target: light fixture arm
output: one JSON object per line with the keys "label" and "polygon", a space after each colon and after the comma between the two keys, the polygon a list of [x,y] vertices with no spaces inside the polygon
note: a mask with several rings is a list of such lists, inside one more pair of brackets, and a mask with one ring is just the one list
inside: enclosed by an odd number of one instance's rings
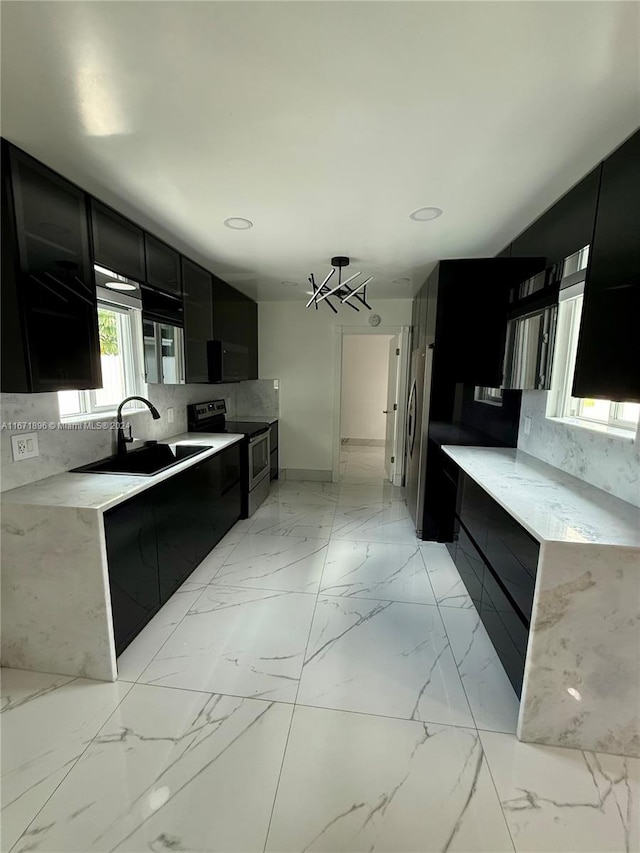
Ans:
{"label": "light fixture arm", "polygon": [[[359,276],[361,272],[356,272],[343,282],[342,277],[342,268],[349,266],[350,260],[347,256],[333,256],[331,260],[332,268],[325,278],[320,286],[316,286],[314,273],[310,273],[309,280],[313,291],[306,305],[307,308],[314,304],[317,311],[319,302],[325,301],[334,313],[339,313],[329,298],[337,293],[341,304],[346,304],[355,311],[359,311],[358,307],[349,301],[353,296],[363,306],[371,310],[366,300],[366,285],[372,280],[373,276],[369,276],[366,280],[353,289],[347,285]],[[338,284],[332,288],[328,287],[328,282],[338,269]]]}

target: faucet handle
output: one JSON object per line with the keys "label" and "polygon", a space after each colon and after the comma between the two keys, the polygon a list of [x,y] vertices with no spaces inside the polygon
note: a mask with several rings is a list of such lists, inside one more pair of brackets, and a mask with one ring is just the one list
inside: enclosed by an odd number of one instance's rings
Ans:
{"label": "faucet handle", "polygon": [[130,422],[128,425],[128,437],[125,437],[124,440],[127,443],[132,443],[134,440],[132,434],[132,426]]}

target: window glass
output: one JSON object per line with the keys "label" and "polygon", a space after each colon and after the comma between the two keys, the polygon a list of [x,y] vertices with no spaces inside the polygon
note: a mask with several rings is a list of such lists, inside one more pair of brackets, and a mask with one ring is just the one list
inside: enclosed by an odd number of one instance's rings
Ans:
{"label": "window glass", "polygon": [[552,387],[552,401],[550,415],[557,417],[572,417],[579,421],[632,430],[636,429],[640,413],[640,404],[589,398],[576,398],[571,395],[577,350],[583,301],[583,295],[578,295],[560,302],[559,310]]}
{"label": "window glass", "polygon": [[102,388],[93,390],[71,391],[58,392],[58,398],[61,418],[67,418],[116,409],[121,400],[128,396],[143,393],[142,382],[142,358],[141,327],[136,334],[136,327],[141,325],[139,310],[121,305],[98,301],[98,320],[101,364],[103,383]]}
{"label": "window glass", "polygon": [[128,318],[124,313],[106,307],[99,307],[98,314],[98,319],[103,387],[93,392],[94,398],[93,408],[109,408],[117,405],[127,395],[124,352],[127,344]]}

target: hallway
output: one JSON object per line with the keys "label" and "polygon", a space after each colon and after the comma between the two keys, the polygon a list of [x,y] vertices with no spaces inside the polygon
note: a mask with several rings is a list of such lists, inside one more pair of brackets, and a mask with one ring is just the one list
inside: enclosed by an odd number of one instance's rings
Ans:
{"label": "hallway", "polygon": [[383,447],[342,445],[340,483],[282,481],[273,484],[268,502],[249,520],[239,522],[119,659],[120,682],[112,683],[4,669],[2,733],[4,753],[2,851],[241,851],[249,853],[300,851],[519,851],[638,851],[638,760],[520,743],[514,737],[519,704],[444,545],[417,542],[400,490],[384,481]]}

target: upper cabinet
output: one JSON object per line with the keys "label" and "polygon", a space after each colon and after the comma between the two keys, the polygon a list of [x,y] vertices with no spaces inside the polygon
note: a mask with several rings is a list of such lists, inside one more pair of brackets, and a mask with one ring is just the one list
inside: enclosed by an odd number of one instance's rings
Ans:
{"label": "upper cabinet", "polygon": [[113,272],[139,282],[144,282],[146,278],[144,232],[130,221],[96,200],[91,198],[90,202],[93,243],[93,257],[96,263]]}
{"label": "upper cabinet", "polygon": [[186,383],[208,383],[207,341],[213,340],[213,277],[208,271],[183,257],[182,262],[183,286],[185,350],[186,360]]}
{"label": "upper cabinet", "polygon": [[10,143],[2,139],[2,286],[1,303],[2,391],[20,393],[102,388],[102,379],[94,265],[141,284],[146,377],[149,383],[205,383],[210,381],[207,342],[216,339],[242,347],[247,378],[258,378],[258,320],[256,303],[203,268]]}
{"label": "upper cabinet", "polygon": [[560,262],[585,246],[591,243],[596,212],[601,169],[600,165],[588,174],[514,240],[511,246],[511,258],[531,256],[543,256],[547,267]]}
{"label": "upper cabinet", "polygon": [[640,318],[640,130],[610,156],[603,165],[595,226],[585,287],[583,309],[574,377],[573,395],[579,397],[598,397],[618,401],[640,402],[640,338],[638,334],[638,322]]}
{"label": "upper cabinet", "polygon": [[2,212],[2,391],[38,392],[101,387],[101,375],[95,287],[90,249],[89,226],[86,196],[80,189],[13,146],[3,142]]}
{"label": "upper cabinet", "polygon": [[248,353],[248,379],[258,379],[258,326],[257,303],[214,275],[213,281],[214,315],[214,339],[247,347]]}
{"label": "upper cabinet", "polygon": [[148,284],[170,294],[181,297],[182,293],[181,268],[180,256],[178,252],[149,234],[145,232],[146,262],[146,280]]}

